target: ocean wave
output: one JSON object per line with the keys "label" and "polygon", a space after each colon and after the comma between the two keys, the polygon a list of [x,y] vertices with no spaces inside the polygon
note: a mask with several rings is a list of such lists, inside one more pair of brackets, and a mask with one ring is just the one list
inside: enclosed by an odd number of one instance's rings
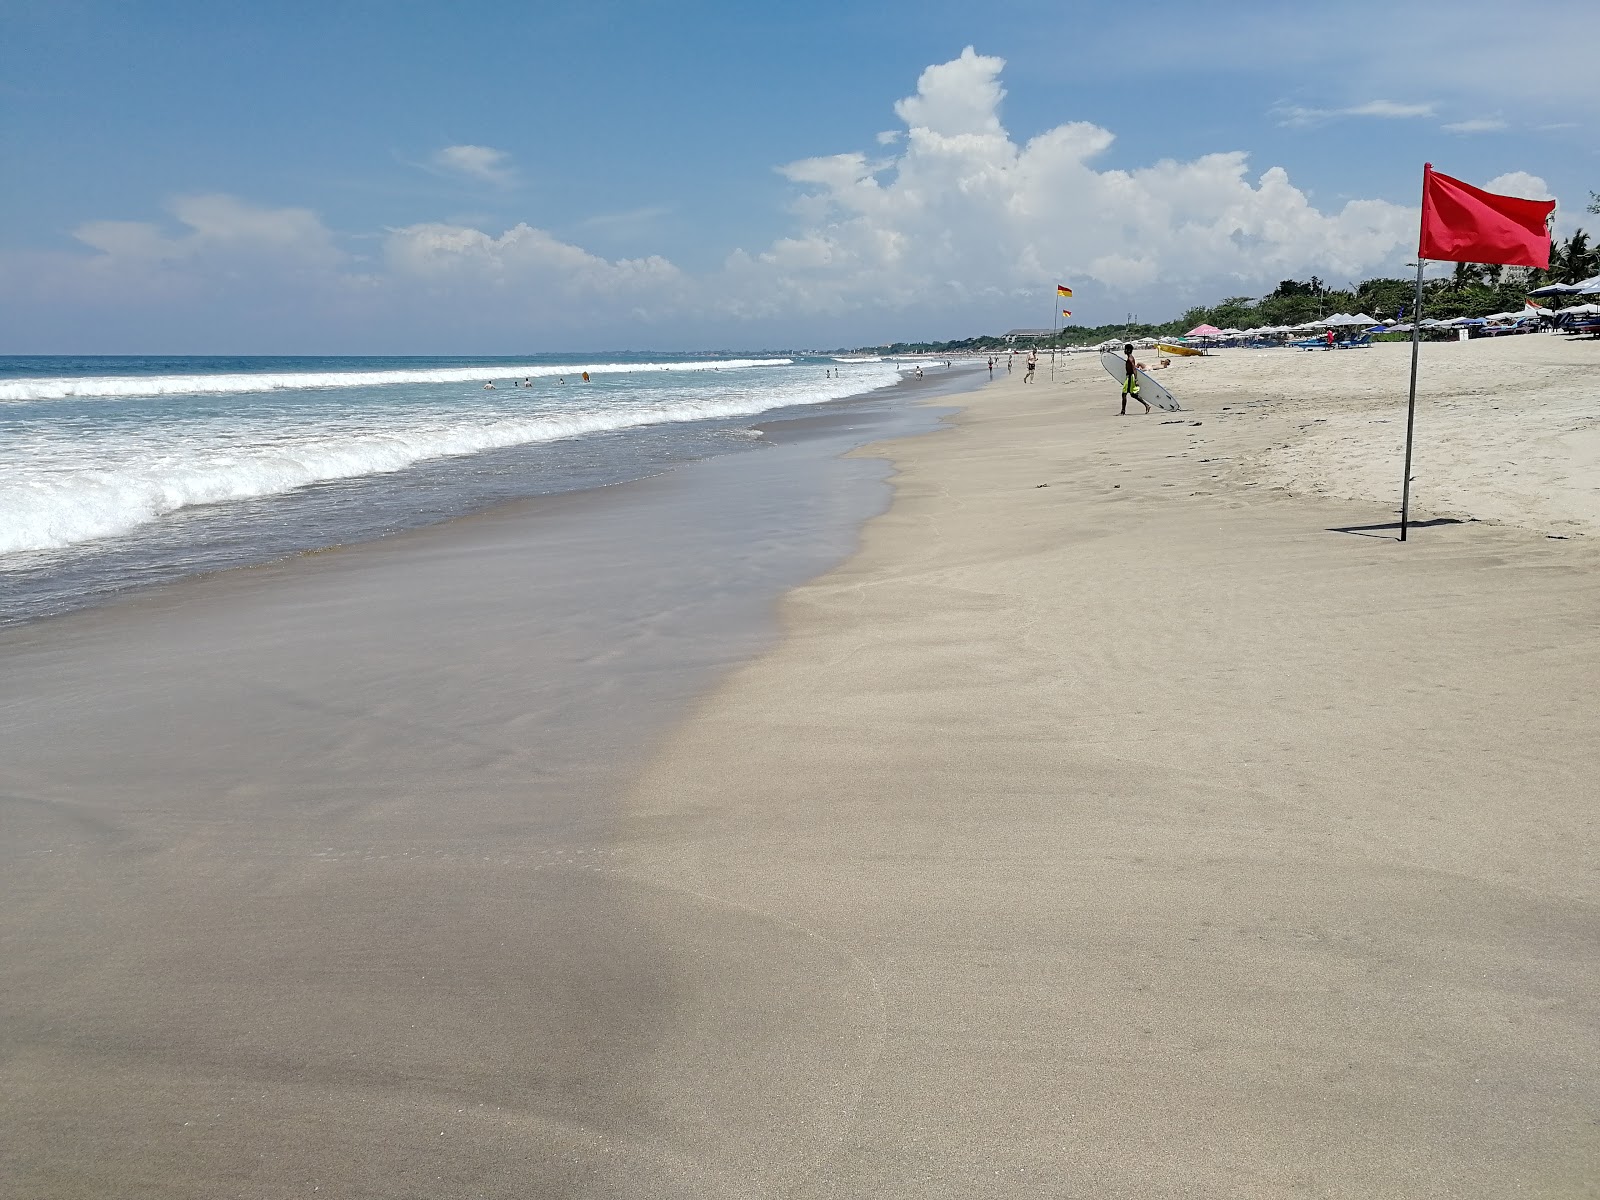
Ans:
{"label": "ocean wave", "polygon": [[377,432],[323,428],[300,434],[258,434],[256,441],[185,439],[182,435],[123,443],[115,456],[68,467],[8,470],[0,480],[0,556],[56,551],[82,543],[119,536],[189,507],[282,495],[312,485],[396,472],[420,462],[647,426],[754,415],[776,409],[839,400],[886,382],[866,376],[851,381],[783,387],[706,399],[672,399],[606,409],[568,410],[473,421],[437,414],[424,423]]}
{"label": "ocean wave", "polygon": [[0,379],[0,402],[23,402],[68,399],[110,399],[186,395],[248,394],[290,390],[350,388],[427,383],[468,383],[530,378],[579,377],[584,370],[593,375],[657,372],[682,372],[793,365],[790,358],[764,358],[645,363],[543,364],[506,364],[453,368],[431,368],[379,371],[248,373],[142,376],[54,377],[38,379]]}

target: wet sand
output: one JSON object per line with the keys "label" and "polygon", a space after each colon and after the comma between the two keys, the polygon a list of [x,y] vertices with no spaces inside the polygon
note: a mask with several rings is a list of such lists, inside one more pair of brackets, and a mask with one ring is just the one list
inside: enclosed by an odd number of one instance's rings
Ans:
{"label": "wet sand", "polygon": [[903,396],[939,394],[933,384],[765,424],[771,448],[704,461],[628,485],[517,504],[429,529],[141,592],[124,602],[0,631],[0,1191],[33,1196],[501,1195],[568,1194],[592,1164],[604,1134],[649,1129],[640,1067],[666,1034],[684,965],[664,961],[665,919],[634,886],[592,872],[610,859],[619,797],[663,728],[730,666],[772,644],[775,597],[849,554],[863,518],[888,503],[884,461],[838,457],[870,437],[935,423]]}

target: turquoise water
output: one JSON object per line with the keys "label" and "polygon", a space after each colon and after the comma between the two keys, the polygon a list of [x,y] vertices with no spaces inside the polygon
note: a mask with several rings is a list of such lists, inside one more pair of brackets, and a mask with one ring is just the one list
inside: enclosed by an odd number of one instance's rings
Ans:
{"label": "turquoise water", "polygon": [[761,448],[750,421],[863,395],[898,379],[895,364],[758,354],[620,354],[499,358],[0,357],[0,623],[65,610],[134,586],[369,538],[475,511],[501,501],[622,482],[692,458]]}

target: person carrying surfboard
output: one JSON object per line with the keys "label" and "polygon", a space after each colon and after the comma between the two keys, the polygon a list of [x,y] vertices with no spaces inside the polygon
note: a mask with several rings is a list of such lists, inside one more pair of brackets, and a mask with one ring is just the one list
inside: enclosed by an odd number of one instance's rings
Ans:
{"label": "person carrying surfboard", "polygon": [[1146,413],[1152,412],[1151,405],[1140,396],[1140,388],[1138,376],[1138,366],[1134,357],[1134,348],[1132,344],[1124,344],[1125,362],[1125,381],[1122,389],[1120,415],[1126,415],[1126,405],[1130,395],[1142,404]]}

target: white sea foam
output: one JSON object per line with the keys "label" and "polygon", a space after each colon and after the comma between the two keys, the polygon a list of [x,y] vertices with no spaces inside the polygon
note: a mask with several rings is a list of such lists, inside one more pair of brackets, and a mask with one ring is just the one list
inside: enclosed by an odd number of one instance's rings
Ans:
{"label": "white sea foam", "polygon": [[791,365],[792,358],[765,358],[656,363],[532,364],[507,364],[466,367],[375,371],[252,373],[143,376],[56,377],[35,379],[0,379],[0,402],[22,402],[63,399],[108,399],[184,395],[248,394],[288,390],[326,389],[438,383],[488,382],[559,377],[578,378],[585,370],[592,375],[637,374],[656,372],[690,372]]}
{"label": "white sea foam", "polygon": [[19,457],[0,465],[0,555],[47,551],[120,535],[188,507],[281,495],[309,485],[394,472],[424,461],[644,426],[753,415],[778,408],[826,402],[868,390],[894,378],[885,370],[859,373],[849,381],[766,380],[760,388],[736,387],[731,377],[714,391],[696,386],[692,397],[675,388],[625,404],[605,405],[599,394],[564,388],[559,402],[547,391],[543,403],[564,405],[526,413],[505,406],[532,399],[527,392],[506,394],[505,403],[489,413],[445,407],[376,413],[358,409],[300,424],[276,425],[270,416],[149,428],[136,433],[103,431],[93,437],[58,436],[15,447]]}

